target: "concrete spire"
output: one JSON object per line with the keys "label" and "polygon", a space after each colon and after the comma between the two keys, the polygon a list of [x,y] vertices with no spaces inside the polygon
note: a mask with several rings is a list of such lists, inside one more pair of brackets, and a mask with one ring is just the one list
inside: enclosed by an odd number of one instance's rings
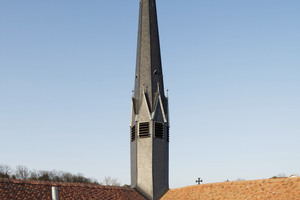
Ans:
{"label": "concrete spire", "polygon": [[[161,85],[160,86],[160,93],[163,98],[164,96],[164,89],[162,69],[161,62],[161,58],[159,38],[157,18],[156,4],[155,0],[141,0],[140,4],[139,23],[138,32],[137,59],[136,64],[136,74],[135,79],[134,98],[139,102],[138,105],[140,104],[144,89],[145,88],[149,102],[150,109],[152,112],[154,108],[155,92],[156,94],[157,84]],[[139,108],[137,106],[137,111]]]}
{"label": "concrete spire", "polygon": [[156,0],[140,0],[137,54],[134,94],[132,98],[132,107],[130,127],[131,127],[131,185],[147,198],[155,200],[163,196],[169,188],[168,178],[169,170],[169,128],[168,99],[164,94],[164,89],[159,39],[157,19]]}

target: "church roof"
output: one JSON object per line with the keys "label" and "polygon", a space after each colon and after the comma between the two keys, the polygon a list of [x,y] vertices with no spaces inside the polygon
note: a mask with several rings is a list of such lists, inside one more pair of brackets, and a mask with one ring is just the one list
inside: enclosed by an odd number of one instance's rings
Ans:
{"label": "church roof", "polygon": [[268,179],[248,181],[238,181],[218,183],[206,184],[185,187],[176,189],[172,189],[167,192],[160,200],[187,200],[236,200],[254,200],[258,199],[271,200],[300,200],[300,177],[295,177],[293,178],[286,178]]}
{"label": "church roof", "polygon": [[[300,200],[300,177],[294,177],[292,178],[286,178],[268,179],[248,181],[237,181],[217,183],[205,184],[174,189],[169,190],[160,200],[246,200],[261,199],[270,200],[288,200],[286,199]],[[135,190],[130,188],[105,186],[87,184],[65,183],[47,182],[24,180],[19,180],[0,178],[0,200],[42,200],[52,200],[51,188],[54,186],[58,188],[58,195],[59,199],[68,200],[74,199],[79,200],[87,199],[92,200],[108,199],[113,200],[144,200],[146,199]]]}
{"label": "church roof", "polygon": [[57,187],[58,191],[58,199],[63,200],[80,200],[84,199],[95,200],[105,199],[116,200],[146,200],[136,190],[129,188],[108,186],[104,186],[87,184],[63,183],[50,182],[46,182],[26,180],[16,180],[12,179],[0,178],[0,199],[3,200],[52,200],[52,186]]}

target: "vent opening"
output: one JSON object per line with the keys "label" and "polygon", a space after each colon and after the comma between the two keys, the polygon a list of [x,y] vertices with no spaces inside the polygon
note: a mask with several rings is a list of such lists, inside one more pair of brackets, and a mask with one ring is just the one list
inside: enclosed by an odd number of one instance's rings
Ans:
{"label": "vent opening", "polygon": [[155,122],[155,137],[158,138],[164,139],[164,124],[159,122]]}
{"label": "vent opening", "polygon": [[143,138],[150,137],[149,124],[149,122],[145,122],[143,123],[139,123],[139,137]]}
{"label": "vent opening", "polygon": [[168,125],[167,127],[167,142],[169,142],[169,131],[170,127]]}
{"label": "vent opening", "polygon": [[131,127],[131,142],[135,140],[136,126],[135,125]]}

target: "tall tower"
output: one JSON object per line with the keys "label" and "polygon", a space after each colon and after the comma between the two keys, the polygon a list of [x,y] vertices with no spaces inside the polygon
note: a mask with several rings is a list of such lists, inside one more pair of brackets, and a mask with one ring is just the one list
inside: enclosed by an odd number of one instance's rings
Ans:
{"label": "tall tower", "polygon": [[131,129],[131,185],[149,199],[156,200],[163,196],[169,188],[168,178],[169,170],[169,128],[168,99],[164,93],[164,89],[158,29],[156,5],[156,0],[140,0],[137,55],[134,94],[132,98],[132,106],[130,127]]}

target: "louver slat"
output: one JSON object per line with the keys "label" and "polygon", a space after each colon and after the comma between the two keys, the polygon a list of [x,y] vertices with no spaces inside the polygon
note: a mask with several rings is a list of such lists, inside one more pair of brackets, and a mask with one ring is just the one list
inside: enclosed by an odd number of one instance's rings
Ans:
{"label": "louver slat", "polygon": [[170,127],[168,125],[167,130],[167,142],[171,141],[168,139],[170,139],[169,136],[169,131]]}
{"label": "louver slat", "polygon": [[159,122],[155,122],[155,137],[157,138],[164,139],[164,124]]}
{"label": "louver slat", "polygon": [[135,125],[131,127],[131,141],[134,141],[135,139],[136,128]]}
{"label": "louver slat", "polygon": [[143,122],[145,123],[140,123],[139,126],[139,137],[143,138],[148,137],[150,137],[149,124],[149,122]]}

